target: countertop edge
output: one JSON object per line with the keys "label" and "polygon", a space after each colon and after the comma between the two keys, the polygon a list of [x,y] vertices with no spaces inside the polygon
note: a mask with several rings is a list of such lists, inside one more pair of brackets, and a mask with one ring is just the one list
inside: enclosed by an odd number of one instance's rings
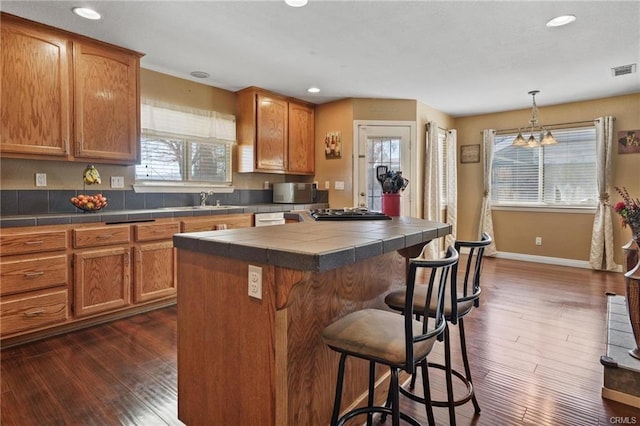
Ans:
{"label": "countertop edge", "polygon": [[[434,239],[447,235],[451,232],[451,225],[414,218],[394,218],[390,221],[365,221],[351,222],[352,231],[340,235],[339,228],[335,235],[321,235],[328,229],[325,224],[320,225],[307,215],[303,214],[305,222],[260,228],[251,228],[176,234],[173,239],[175,248],[218,256],[298,270],[317,272],[322,272],[358,262],[371,257],[411,247],[423,245]],[[300,239],[287,245],[286,240],[292,233]],[[316,251],[310,249],[316,242],[318,247]],[[311,239],[313,235],[318,235],[316,240]],[[318,234],[313,234],[316,227]],[[361,232],[358,227],[366,230]]]}

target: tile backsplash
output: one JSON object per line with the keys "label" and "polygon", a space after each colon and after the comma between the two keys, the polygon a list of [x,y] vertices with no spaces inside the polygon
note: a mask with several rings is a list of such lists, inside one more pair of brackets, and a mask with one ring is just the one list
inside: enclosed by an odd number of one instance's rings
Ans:
{"label": "tile backsplash", "polygon": [[[78,209],[71,204],[70,198],[83,191],[65,190],[0,190],[0,216],[70,213],[78,212]],[[101,192],[108,200],[108,206],[103,210],[134,210],[198,205],[200,201],[198,193],[137,193],[132,190],[106,190]],[[218,199],[222,205],[243,205],[266,204],[272,203],[272,190],[236,189],[233,193],[225,194],[215,194],[208,197],[207,204],[215,204]],[[324,203],[328,202],[328,191],[318,190],[318,202]]]}

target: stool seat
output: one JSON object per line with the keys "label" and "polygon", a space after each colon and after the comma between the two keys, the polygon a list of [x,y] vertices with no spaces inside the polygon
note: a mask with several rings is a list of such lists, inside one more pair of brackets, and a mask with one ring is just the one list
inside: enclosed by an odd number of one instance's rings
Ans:
{"label": "stool seat", "polygon": [[[402,289],[398,289],[389,293],[385,298],[385,303],[394,310],[403,310],[405,303],[406,290]],[[426,300],[426,294],[429,286],[417,283],[414,292],[414,312],[420,312],[424,311],[424,300]],[[474,306],[474,301],[464,299],[461,293],[459,298],[457,296],[457,316],[466,315]],[[445,299],[444,312],[445,318],[450,322],[452,318],[452,305],[451,298],[447,297]]]}
{"label": "stool seat", "polygon": [[[396,313],[375,309],[365,309],[350,314],[331,324],[323,331],[322,336],[328,346],[337,351],[351,353],[380,362],[384,361],[389,365],[402,369],[407,364],[405,338],[404,333],[397,333],[404,328],[404,318]],[[431,350],[438,336],[432,337],[414,344],[414,356],[419,359],[426,357]],[[413,335],[418,335],[422,333],[422,321],[412,320]]]}

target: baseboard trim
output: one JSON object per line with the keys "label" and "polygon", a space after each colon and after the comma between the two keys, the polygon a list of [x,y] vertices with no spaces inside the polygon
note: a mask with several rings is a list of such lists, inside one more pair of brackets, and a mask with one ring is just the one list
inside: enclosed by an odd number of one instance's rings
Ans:
{"label": "baseboard trim", "polygon": [[[515,260],[530,262],[572,267],[587,269],[592,269],[589,261],[551,257],[518,253],[504,252],[497,252],[494,257]],[[622,272],[622,265],[616,265],[616,269],[611,272]],[[468,253],[468,249],[462,251],[462,253]]]}

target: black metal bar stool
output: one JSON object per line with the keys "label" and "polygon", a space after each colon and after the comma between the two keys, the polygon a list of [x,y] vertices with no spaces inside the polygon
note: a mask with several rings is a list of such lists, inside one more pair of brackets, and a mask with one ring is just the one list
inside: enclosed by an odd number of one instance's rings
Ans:
{"label": "black metal bar stool", "polygon": [[[409,264],[409,271],[406,289],[407,298],[403,310],[411,312],[415,310],[413,293],[415,286],[416,270],[424,268],[430,268],[429,282],[425,287],[421,302],[421,320],[416,320],[410,315],[403,316],[389,311],[378,309],[365,309],[348,314],[325,328],[322,334],[325,343],[333,350],[340,353],[340,357],[334,405],[331,425],[342,425],[349,419],[359,415],[367,414],[367,425],[372,425],[373,413],[383,413],[392,415],[392,425],[398,426],[401,418],[410,424],[421,426],[414,418],[400,411],[398,374],[401,369],[413,374],[417,365],[422,365],[423,391],[426,396],[426,413],[430,426],[435,424],[433,413],[429,400],[429,387],[427,358],[436,340],[445,329],[444,307],[446,295],[446,286],[451,268],[458,262],[458,252],[451,246],[445,258],[436,260],[412,259]],[[369,361],[368,406],[352,410],[339,417],[341,408],[342,390],[345,371],[345,363],[348,355]],[[389,392],[391,406],[374,406],[375,370],[376,363],[388,366],[391,374]]]}
{"label": "black metal bar stool", "polygon": [[[440,369],[445,371],[447,391],[447,401],[430,401],[431,406],[438,407],[448,407],[449,411],[450,425],[456,425],[455,407],[466,403],[471,400],[477,415],[481,410],[474,392],[467,352],[464,325],[464,317],[470,313],[474,307],[479,307],[479,298],[481,293],[480,278],[483,257],[485,248],[493,241],[488,234],[484,233],[480,241],[456,241],[454,246],[457,251],[468,250],[468,255],[461,257],[459,263],[455,265],[452,272],[450,296],[445,299],[445,316],[447,324],[444,331],[444,345],[445,365],[428,362],[429,367]],[[465,371],[464,375],[460,372],[452,369],[451,362],[450,337],[448,323],[458,324],[460,337],[461,353]],[[408,313],[406,299],[409,294],[404,288],[389,293],[385,299],[385,303],[393,309]],[[422,305],[423,295],[429,290],[427,285],[417,284],[413,290],[414,306],[413,313],[418,319],[424,310]],[[453,394],[453,380],[454,375],[466,385],[466,394],[456,400]],[[429,398],[422,398],[411,392],[415,386],[416,373],[414,370],[409,389],[400,388],[400,392],[415,400],[422,402]]]}

